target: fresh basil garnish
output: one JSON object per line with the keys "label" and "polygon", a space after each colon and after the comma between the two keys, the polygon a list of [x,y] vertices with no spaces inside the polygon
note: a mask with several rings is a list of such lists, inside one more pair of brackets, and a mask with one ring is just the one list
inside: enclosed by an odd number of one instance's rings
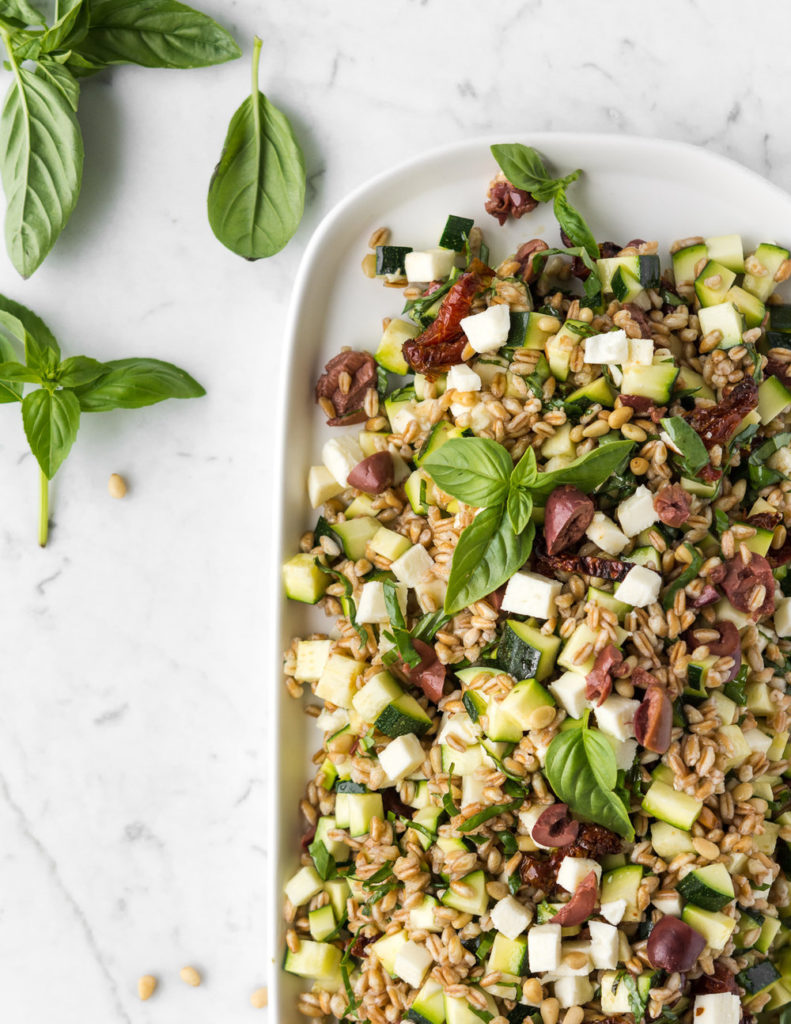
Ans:
{"label": "fresh basil garnish", "polygon": [[783,473],[765,465],[769,457],[779,449],[791,444],[791,432],[784,432],[773,436],[762,444],[748,456],[748,474],[751,487],[756,491],[784,479]]}
{"label": "fresh basil garnish", "polygon": [[548,782],[559,799],[567,804],[573,813],[604,826],[631,841],[635,835],[627,809],[615,790],[618,779],[618,774],[614,752],[607,738],[599,731],[588,726],[588,711],[580,727],[559,733],[552,740],[547,750],[545,769]]}
{"label": "fresh basil garnish", "polygon": [[490,439],[469,437],[450,439],[423,463],[423,467],[442,490],[463,502],[477,508],[484,508],[498,504],[505,500],[513,467],[509,452],[500,444]]}
{"label": "fresh basil garnish", "polygon": [[322,880],[327,880],[333,876],[335,872],[335,861],[322,840],[314,840],[308,847],[308,852],[312,858],[317,872]]}
{"label": "fresh basil garnish", "polygon": [[632,441],[616,441],[596,448],[576,459],[567,466],[551,472],[539,472],[535,483],[531,488],[534,500],[539,505],[545,504],[545,500],[556,487],[566,484],[572,484],[585,493],[591,493],[604,483],[613,472],[621,465],[634,445]]}
{"label": "fresh basil garnish", "polygon": [[660,424],[680,454],[681,470],[684,476],[694,479],[702,468],[709,463],[709,454],[699,435],[681,416],[663,417]]}

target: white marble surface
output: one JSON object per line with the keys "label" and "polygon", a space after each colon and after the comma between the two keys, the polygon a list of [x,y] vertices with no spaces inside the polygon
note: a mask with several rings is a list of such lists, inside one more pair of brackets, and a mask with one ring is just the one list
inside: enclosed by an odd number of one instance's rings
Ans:
{"label": "white marble surface", "polygon": [[[255,0],[203,1],[243,42],[246,61],[194,73],[122,70],[85,84],[81,109],[87,168],[80,204],[55,252],[31,280],[23,283],[0,254],[0,290],[38,310],[59,336],[67,353],[85,352],[103,358],[149,353],[187,367],[209,390],[206,399],[84,419],[78,443],[54,486],[51,544],[44,552],[35,545],[36,475],[14,407],[0,406],[0,905],[0,985],[3,1020],[13,1024],[101,1024],[190,1020],[191,1024],[251,1020],[248,995],[264,978],[263,821],[268,810],[264,758],[268,687],[259,637],[268,612],[262,597],[267,564],[270,441],[266,432],[290,280],[312,229],[333,203],[365,178],[428,148],[475,134],[551,129],[628,132],[688,140],[732,156],[788,188],[791,184],[783,82],[791,8],[779,5],[750,24],[737,1],[669,0],[648,13],[632,0],[475,3],[470,0],[405,0],[264,4]],[[205,218],[205,192],[230,114],[245,93],[253,32],[264,37],[261,86],[293,117],[304,146],[311,186],[303,226],[284,254],[248,265],[216,244]],[[135,994],[136,978],[149,970],[163,979],[157,998],[141,1005]],[[128,477],[131,492],[122,503],[109,500],[105,482],[113,470]],[[190,961],[206,972],[205,986],[192,991],[176,974]]]}

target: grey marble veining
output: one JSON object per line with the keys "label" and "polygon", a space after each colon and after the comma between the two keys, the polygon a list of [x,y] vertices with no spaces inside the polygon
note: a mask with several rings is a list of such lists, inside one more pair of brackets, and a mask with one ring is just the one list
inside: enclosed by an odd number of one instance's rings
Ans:
{"label": "grey marble veining", "polygon": [[[87,149],[83,193],[70,227],[42,269],[23,283],[0,253],[0,290],[40,312],[68,352],[110,358],[141,353],[170,359],[188,368],[209,390],[206,399],[83,419],[78,443],[53,488],[52,544],[43,552],[36,547],[37,478],[15,409],[0,406],[0,626],[4,652],[0,682],[0,975],[4,1019],[14,1024],[120,1024],[188,1019],[194,1024],[250,1020],[249,993],[263,980],[266,781],[263,768],[268,690],[279,682],[263,675],[261,650],[272,444],[267,431],[289,285],[310,234],[329,207],[367,177],[436,145],[478,134],[547,129],[622,132],[681,139],[724,153],[791,189],[783,80],[791,9],[776,5],[771,20],[745,24],[743,3],[669,0],[649,16],[640,4],[504,0],[485,7],[467,0],[270,4],[205,0],[200,4],[231,27],[245,46],[245,62],[184,73],[122,69],[84,84],[81,115]],[[205,217],[205,193],[230,115],[248,89],[248,60],[255,31],[264,38],[260,85],[292,117],[305,146],[310,204],[298,234],[282,255],[249,265],[216,244]],[[156,999],[140,1004],[135,979],[146,971],[163,979]],[[105,483],[113,470],[127,477],[131,490],[122,503],[109,500]],[[176,976],[186,962],[205,970],[205,986],[190,990]]]}

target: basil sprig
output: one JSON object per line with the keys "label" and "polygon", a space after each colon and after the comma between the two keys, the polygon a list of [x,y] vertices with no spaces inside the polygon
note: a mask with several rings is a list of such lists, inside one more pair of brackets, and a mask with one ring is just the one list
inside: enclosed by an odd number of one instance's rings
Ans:
{"label": "basil sprig", "polygon": [[782,473],[778,470],[773,469],[765,464],[769,457],[782,447],[791,443],[791,432],[783,432],[775,435],[755,449],[748,457],[748,473],[751,488],[756,491],[779,481],[784,478]]}
{"label": "basil sprig", "polygon": [[572,483],[587,494],[600,486],[619,465],[632,446],[630,441],[615,442],[596,448],[575,460],[567,467],[551,472],[538,472],[534,451],[530,448],[514,468],[506,448],[491,439],[463,437],[448,441],[425,461],[422,466],[442,490],[465,503],[481,509],[473,521],[461,534],[454,553],[444,607],[446,614],[452,615],[495,590],[505,582],[525,563],[532,549],[535,529],[530,519],[534,503],[544,503],[549,494],[561,484]]}
{"label": "basil sprig", "polygon": [[599,259],[599,250],[595,238],[580,213],[568,200],[566,193],[567,186],[577,180],[582,172],[578,169],[563,177],[557,178],[552,177],[539,154],[534,148],[518,143],[506,144],[496,144],[491,147],[492,153],[507,179],[517,188],[527,191],[539,202],[553,201],[554,214],[561,228],[576,247],[581,247],[592,260]]}
{"label": "basil sprig", "polygon": [[558,733],[551,742],[547,750],[545,766],[546,775],[551,787],[559,799],[567,805],[573,813],[604,826],[631,841],[634,837],[634,831],[626,805],[615,791],[618,775],[614,751],[606,737],[598,730],[587,726],[590,712],[586,712],[580,727]]}
{"label": "basil sprig", "polygon": [[[48,534],[48,485],[69,453],[78,433],[81,413],[147,406],[169,398],[191,398],[205,395],[203,387],[182,369],[157,359],[133,358],[103,363],[85,356],[62,358],[59,344],[44,322],[24,306],[0,294],[0,404],[20,403],[24,430],[31,449],[40,467],[41,500],[40,505],[39,543],[45,547]],[[24,394],[24,384],[38,385],[37,389]]]}
{"label": "basil sprig", "polygon": [[687,477],[694,479],[702,468],[709,463],[709,454],[698,433],[681,416],[663,417],[660,424],[680,453],[681,471]]}
{"label": "basil sprig", "polygon": [[57,0],[53,22],[49,26],[41,13],[24,0],[5,0],[0,6],[0,33],[13,77],[0,116],[0,176],[7,201],[5,237],[10,259],[23,278],[31,275],[45,258],[68,221],[79,197],[84,153],[80,128],[76,117],[80,91],[78,79],[113,65],[130,64],[160,68],[197,68],[235,59],[242,54],[232,37],[210,17],[174,0]]}
{"label": "basil sprig", "polygon": [[261,41],[257,36],[254,43],[251,93],[235,112],[229,126],[221,157],[210,182],[207,204],[210,227],[220,242],[233,252],[249,260],[269,257],[281,250],[295,233],[303,215],[306,183],[304,158],[288,118],[258,90],[258,69]]}

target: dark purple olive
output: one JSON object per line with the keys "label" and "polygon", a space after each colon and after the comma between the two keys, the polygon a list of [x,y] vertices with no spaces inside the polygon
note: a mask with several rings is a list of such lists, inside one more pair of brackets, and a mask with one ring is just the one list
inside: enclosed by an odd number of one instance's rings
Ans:
{"label": "dark purple olive", "polygon": [[555,555],[581,540],[592,520],[595,509],[593,501],[577,488],[571,485],[562,485],[553,490],[546,501],[544,531],[547,550],[550,555]]}
{"label": "dark purple olive", "polygon": [[356,465],[349,474],[347,480],[348,485],[369,494],[378,494],[392,486],[394,478],[394,466],[392,456],[388,451],[374,453]]}
{"label": "dark purple olive", "polygon": [[562,906],[556,914],[550,919],[550,923],[557,924],[568,927],[574,926],[584,923],[594,911],[598,897],[598,879],[595,871],[591,871],[577,887],[570,901]]}
{"label": "dark purple olive", "polygon": [[532,828],[532,838],[539,845],[549,847],[562,847],[573,843],[577,837],[580,826],[579,822],[571,817],[568,806],[562,803],[555,803],[546,808],[538,817]]}
{"label": "dark purple olive", "polygon": [[658,685],[650,685],[646,690],[643,700],[635,713],[633,725],[636,738],[645,749],[661,754],[669,749],[673,724],[673,706],[664,688]]}
{"label": "dark purple olive", "polygon": [[672,916],[665,916],[653,928],[647,942],[647,956],[654,969],[663,969],[669,972],[686,972],[692,969],[706,944],[705,938],[698,932],[682,921]]}

